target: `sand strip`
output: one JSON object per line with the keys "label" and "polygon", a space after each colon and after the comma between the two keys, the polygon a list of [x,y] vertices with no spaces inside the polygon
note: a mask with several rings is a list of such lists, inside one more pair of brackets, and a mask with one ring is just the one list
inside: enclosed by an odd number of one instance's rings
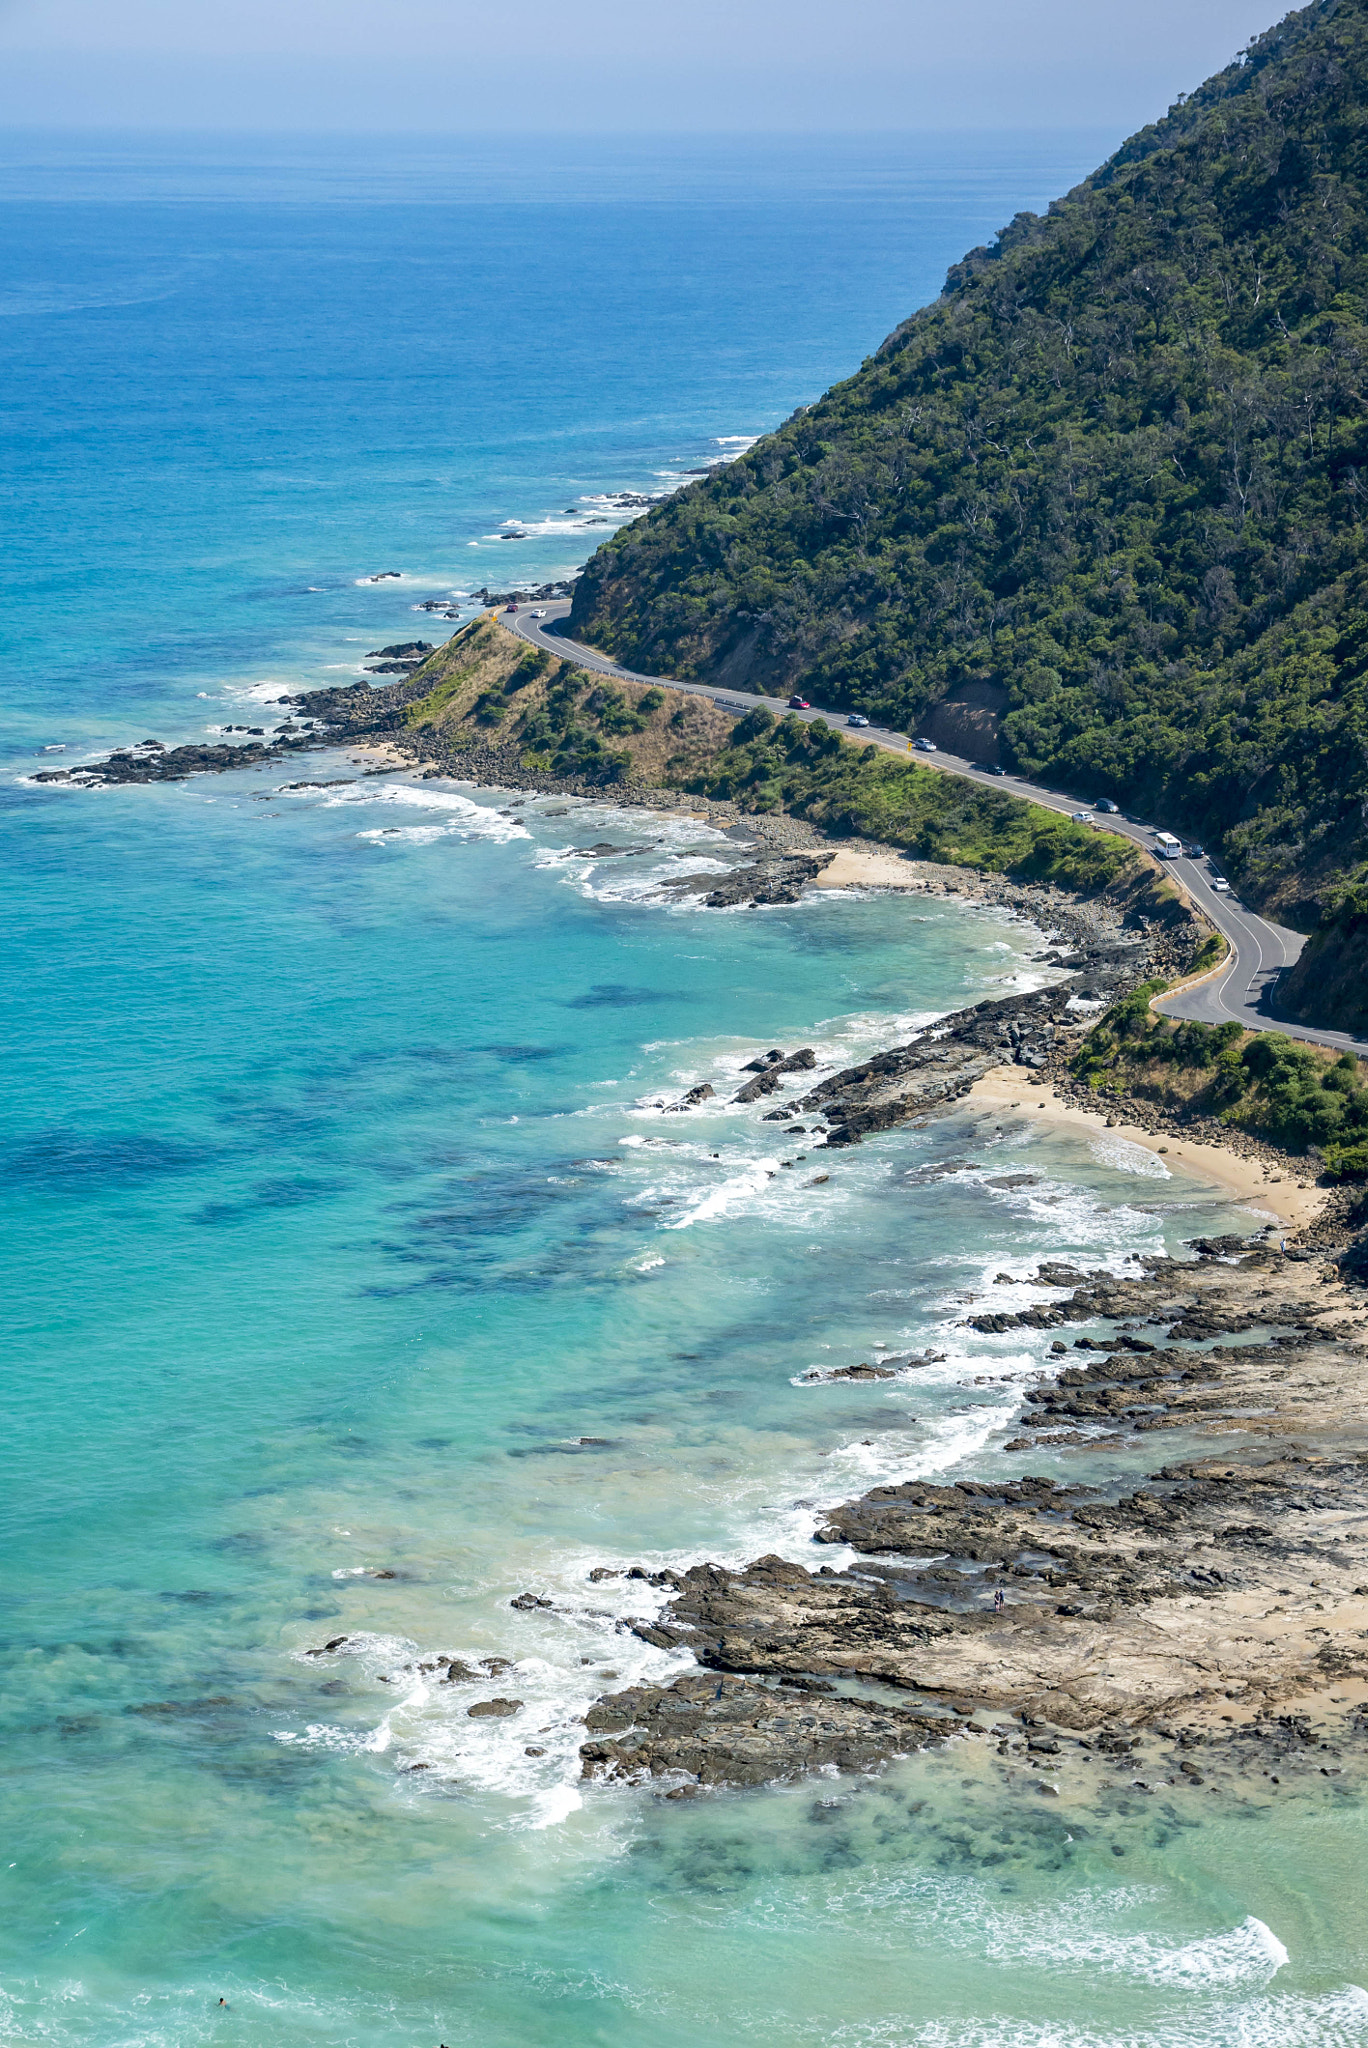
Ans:
{"label": "sand strip", "polygon": [[[886,888],[921,891],[928,887],[929,864],[919,862],[893,851],[877,852],[862,848],[841,848],[813,885],[821,889]],[[963,873],[965,894],[970,894],[976,882],[984,880],[977,871],[965,869]]]}
{"label": "sand strip", "polygon": [[983,1077],[965,1099],[966,1105],[981,1111],[1005,1112],[1014,1110],[1050,1128],[1065,1128],[1132,1143],[1157,1156],[1163,1150],[1168,1168],[1208,1182],[1253,1209],[1295,1229],[1312,1222],[1326,1201],[1326,1190],[1294,1181],[1288,1174],[1270,1176],[1267,1164],[1260,1158],[1249,1158],[1220,1146],[1174,1137],[1161,1138],[1141,1127],[1117,1121],[1109,1127],[1105,1105],[1094,1110],[1063,1100],[1034,1071],[1006,1065]]}

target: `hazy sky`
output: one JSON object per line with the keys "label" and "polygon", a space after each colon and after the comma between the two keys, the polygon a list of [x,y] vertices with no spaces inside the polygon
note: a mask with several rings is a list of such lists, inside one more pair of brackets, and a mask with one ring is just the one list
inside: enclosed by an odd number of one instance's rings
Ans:
{"label": "hazy sky", "polygon": [[911,129],[1057,126],[1135,128],[1196,84],[1285,11],[1275,0],[573,0],[193,0],[0,0],[0,120],[25,124],[298,129],[563,130]]}

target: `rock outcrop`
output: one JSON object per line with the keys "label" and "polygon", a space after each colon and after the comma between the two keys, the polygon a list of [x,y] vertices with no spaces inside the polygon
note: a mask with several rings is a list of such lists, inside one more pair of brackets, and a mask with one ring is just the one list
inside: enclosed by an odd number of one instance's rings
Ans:
{"label": "rock outcrop", "polygon": [[[919,1479],[877,1488],[824,1514],[815,1541],[855,1551],[859,1562],[847,1571],[766,1556],[740,1572],[710,1563],[686,1571],[665,1611],[634,1626],[651,1645],[692,1652],[701,1670],[668,1686],[630,1688],[592,1709],[583,1759],[590,1774],[686,1774],[701,1784],[759,1782],[824,1766],[865,1769],[980,1712],[1007,1712],[1108,1741],[1118,1719],[1133,1729],[1182,1713],[1215,1719],[1230,1699],[1266,1717],[1292,1699],[1368,1678],[1368,1324],[1361,1297],[1336,1284],[1333,1268],[1307,1268],[1256,1247],[1233,1264],[1224,1248],[1190,1261],[1152,1260],[1133,1283],[1047,1266],[1038,1281],[1092,1286],[1095,1318],[1133,1312],[1176,1319],[1175,1341],[1150,1350],[1131,1328],[1088,1339],[1080,1362],[1025,1393],[1030,1434],[1006,1448],[1134,1445],[1155,1429],[1221,1436],[1221,1451],[1187,1449],[1137,1482],[1133,1460],[1116,1484],[1075,1485],[1033,1474],[949,1485]],[[1229,1330],[1255,1332],[1263,1341],[1194,1348]],[[872,1689],[903,1695],[908,1718],[868,1697]]]}
{"label": "rock outcrop", "polygon": [[580,1748],[585,1777],[623,1778],[679,1776],[699,1785],[751,1786],[801,1776],[829,1766],[846,1771],[866,1770],[952,1732],[958,1723],[943,1717],[836,1695],[818,1688],[769,1687],[741,1679],[690,1674],[665,1687],[638,1686],[602,1699],[585,1718],[594,1738]]}
{"label": "rock outcrop", "polygon": [[36,782],[95,786],[147,783],[261,765],[291,747],[317,742],[294,739],[267,746],[261,738],[238,744],[199,745],[189,744],[170,749],[152,741],[139,748],[117,751],[101,762],[36,772],[32,778]]}
{"label": "rock outcrop", "polygon": [[729,908],[758,905],[798,903],[804,890],[835,858],[835,850],[801,854],[777,853],[767,855],[720,878],[715,875],[682,877],[676,885],[681,893],[701,894],[709,908]]}
{"label": "rock outcrop", "polygon": [[747,1064],[749,1069],[759,1069],[754,1079],[743,1085],[732,1099],[737,1104],[747,1104],[778,1091],[785,1075],[812,1070],[816,1064],[816,1057],[812,1048],[803,1048],[788,1057],[777,1050]]}

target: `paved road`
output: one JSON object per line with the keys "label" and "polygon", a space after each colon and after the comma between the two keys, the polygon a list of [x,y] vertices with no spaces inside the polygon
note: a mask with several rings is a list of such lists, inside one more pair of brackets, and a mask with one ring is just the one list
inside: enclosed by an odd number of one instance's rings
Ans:
{"label": "paved road", "polygon": [[[1235,1020],[1249,1030],[1283,1030],[1289,1035],[1339,1049],[1349,1048],[1368,1055],[1368,1042],[1347,1034],[1279,1020],[1270,1007],[1270,995],[1280,973],[1297,959],[1305,940],[1300,934],[1265,920],[1239,903],[1233,894],[1213,890],[1214,863],[1182,857],[1167,864],[1192,900],[1231,943],[1229,962],[1217,976],[1156,1005],[1167,1015],[1217,1023]],[[521,637],[583,667],[622,680],[662,686],[710,698],[723,708],[744,712],[762,706],[779,716],[788,715],[787,700],[719,691],[711,686],[630,671],[596,650],[554,629],[570,614],[569,602],[557,601],[512,614],[501,613],[502,623]],[[1046,788],[1010,774],[999,777],[945,751],[915,755],[918,763],[1008,792],[1068,816],[1089,806],[1074,794]],[[1105,826],[1152,852],[1157,827],[1132,816],[1107,815]],[[906,756],[911,736],[871,725],[861,731],[861,738]],[[845,725],[845,714],[814,707],[792,714],[807,722],[821,718],[834,725]]]}

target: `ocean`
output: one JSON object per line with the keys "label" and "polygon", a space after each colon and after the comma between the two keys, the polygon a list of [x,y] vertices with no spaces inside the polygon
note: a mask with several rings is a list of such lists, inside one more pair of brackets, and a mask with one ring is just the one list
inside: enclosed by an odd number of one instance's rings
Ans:
{"label": "ocean", "polygon": [[[9,136],[0,150],[4,646],[4,1381],[0,2041],[71,2048],[182,2048],[233,2040],[378,2048],[734,2048],[1165,2048],[1368,2043],[1361,1809],[1350,1795],[1185,1807],[1136,1793],[1097,1810],[1006,1801],[963,1743],[882,1772],[676,1803],[579,1779],[580,1714],[599,1694],[685,1664],[623,1628],[662,1595],[594,1568],[810,1556],[820,1508],[890,1477],[995,1473],[1046,1335],[976,1336],[965,1310],[1026,1300],[1002,1275],[1053,1254],[1107,1264],[1255,1219],[1138,1149],[959,1115],[827,1159],[727,1100],[743,1062],[773,1044],[845,1063],[949,1009],[1048,977],[1040,932],[999,909],[853,893],[738,914],[678,904],[668,879],[740,858],[737,841],[689,818],[368,774],[345,752],[302,757],[295,768],[91,793],[34,784],[32,773],[149,737],[169,742],[271,721],[283,692],[358,676],[372,648],[449,631],[474,595],[571,571],[625,508],[744,446],[861,359],[971,245],[1081,176],[1108,143],[1088,134],[909,141],[334,143]],[[891,1383],[804,1379],[883,1351],[943,1354]],[[1039,1451],[1031,1469],[1087,1478],[1086,1458]],[[719,1093],[687,1118],[661,1108],[704,1079]],[[495,1695],[522,1702],[507,1719],[466,1712]],[[478,1673],[441,1686],[439,1653]]]}

